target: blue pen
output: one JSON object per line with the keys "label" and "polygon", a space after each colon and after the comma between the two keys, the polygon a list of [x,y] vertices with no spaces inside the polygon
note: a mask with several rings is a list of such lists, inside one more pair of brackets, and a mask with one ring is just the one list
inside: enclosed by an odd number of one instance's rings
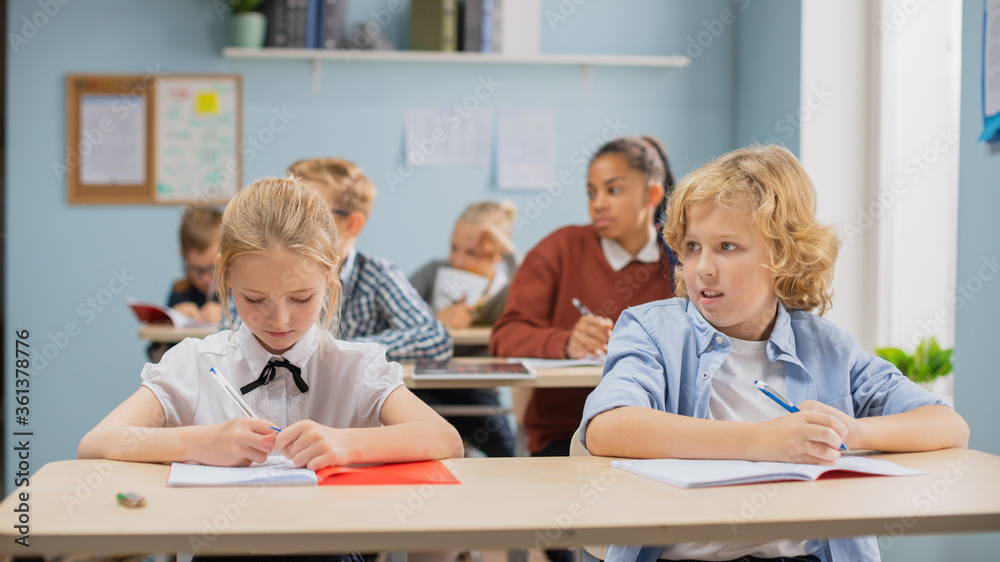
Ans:
{"label": "blue pen", "polygon": [[[789,412],[792,413],[801,412],[798,408],[790,403],[788,400],[775,390],[770,389],[768,385],[764,381],[755,380],[754,383],[757,388],[763,393]],[[840,444],[840,449],[844,451],[848,450],[844,444]]]}
{"label": "blue pen", "polygon": [[578,298],[574,297],[571,300],[571,301],[575,308],[579,311],[581,315],[588,316],[593,314]]}

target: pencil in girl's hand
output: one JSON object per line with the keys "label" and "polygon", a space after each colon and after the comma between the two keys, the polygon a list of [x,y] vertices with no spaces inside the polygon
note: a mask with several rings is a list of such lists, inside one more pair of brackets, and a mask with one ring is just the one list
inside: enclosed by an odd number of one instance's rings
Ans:
{"label": "pencil in girl's hand", "polygon": [[246,415],[252,418],[257,418],[257,417],[242,398],[232,386],[219,372],[215,367],[210,368],[210,372],[215,380],[222,388],[237,404]]}

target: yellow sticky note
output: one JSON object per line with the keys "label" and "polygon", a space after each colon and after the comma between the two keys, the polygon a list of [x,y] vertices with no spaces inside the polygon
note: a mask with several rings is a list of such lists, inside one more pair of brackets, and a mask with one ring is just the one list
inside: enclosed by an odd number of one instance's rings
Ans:
{"label": "yellow sticky note", "polygon": [[205,91],[201,92],[198,92],[195,97],[195,105],[196,113],[201,114],[216,114],[219,110],[218,93],[214,91]]}

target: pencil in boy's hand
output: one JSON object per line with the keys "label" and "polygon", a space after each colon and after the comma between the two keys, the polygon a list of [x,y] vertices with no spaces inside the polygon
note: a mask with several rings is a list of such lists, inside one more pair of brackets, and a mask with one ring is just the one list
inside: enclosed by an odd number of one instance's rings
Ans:
{"label": "pencil in boy's hand", "polygon": [[[790,403],[785,397],[775,390],[771,389],[764,381],[755,380],[754,384],[760,391],[791,413],[800,412],[800,409]],[[844,451],[848,450],[846,446],[842,443],[839,448]]]}
{"label": "pencil in boy's hand", "polygon": [[244,413],[248,416],[256,419],[257,417],[229,382],[223,377],[215,367],[211,367],[209,371],[215,380],[223,389],[237,404]]}
{"label": "pencil in boy's hand", "polygon": [[575,308],[579,311],[581,315],[588,316],[594,315],[578,298],[574,297],[571,300]]}

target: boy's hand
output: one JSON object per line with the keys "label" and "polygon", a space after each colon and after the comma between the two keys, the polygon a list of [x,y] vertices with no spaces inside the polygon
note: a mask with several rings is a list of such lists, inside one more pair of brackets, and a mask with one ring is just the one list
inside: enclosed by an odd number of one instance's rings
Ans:
{"label": "boy's hand", "polygon": [[275,445],[277,451],[293,461],[296,466],[317,470],[331,466],[340,466],[349,464],[350,450],[345,430],[328,427],[311,420],[306,419],[292,424],[282,430],[278,436]]}
{"label": "boy's hand", "polygon": [[567,342],[566,349],[566,357],[572,359],[578,359],[590,356],[598,356],[606,354],[607,346],[613,326],[613,321],[608,318],[592,315],[584,315],[577,321]]}
{"label": "boy's hand", "polygon": [[197,305],[192,302],[183,302],[179,303],[172,307],[174,310],[185,315],[196,319],[201,317],[200,311]]}
{"label": "boy's hand", "polygon": [[206,426],[198,426],[198,436],[193,444],[192,459],[201,464],[217,466],[247,466],[254,462],[264,462],[274,447],[277,432],[271,429],[272,423],[266,420],[242,417]]}
{"label": "boy's hand", "polygon": [[467,328],[471,325],[475,318],[475,307],[467,305],[463,302],[459,302],[448,306],[436,313],[437,318],[448,328],[456,329]]}
{"label": "boy's hand", "polygon": [[207,302],[202,306],[198,317],[203,321],[214,324],[218,324],[220,322],[222,309],[218,302],[210,301],[212,302]]}
{"label": "boy's hand", "polygon": [[756,451],[751,460],[756,460],[831,465],[841,456],[840,446],[845,440],[849,432],[848,428],[839,417],[815,407],[815,402],[807,401],[799,405],[800,412],[788,414],[759,424],[760,433],[758,442],[754,447]]}
{"label": "boy's hand", "polygon": [[854,418],[835,408],[817,401],[807,400],[798,405],[801,411],[819,412],[830,415],[837,419],[847,427],[847,434],[843,436],[843,444],[849,449],[860,449],[864,448],[864,420]]}

